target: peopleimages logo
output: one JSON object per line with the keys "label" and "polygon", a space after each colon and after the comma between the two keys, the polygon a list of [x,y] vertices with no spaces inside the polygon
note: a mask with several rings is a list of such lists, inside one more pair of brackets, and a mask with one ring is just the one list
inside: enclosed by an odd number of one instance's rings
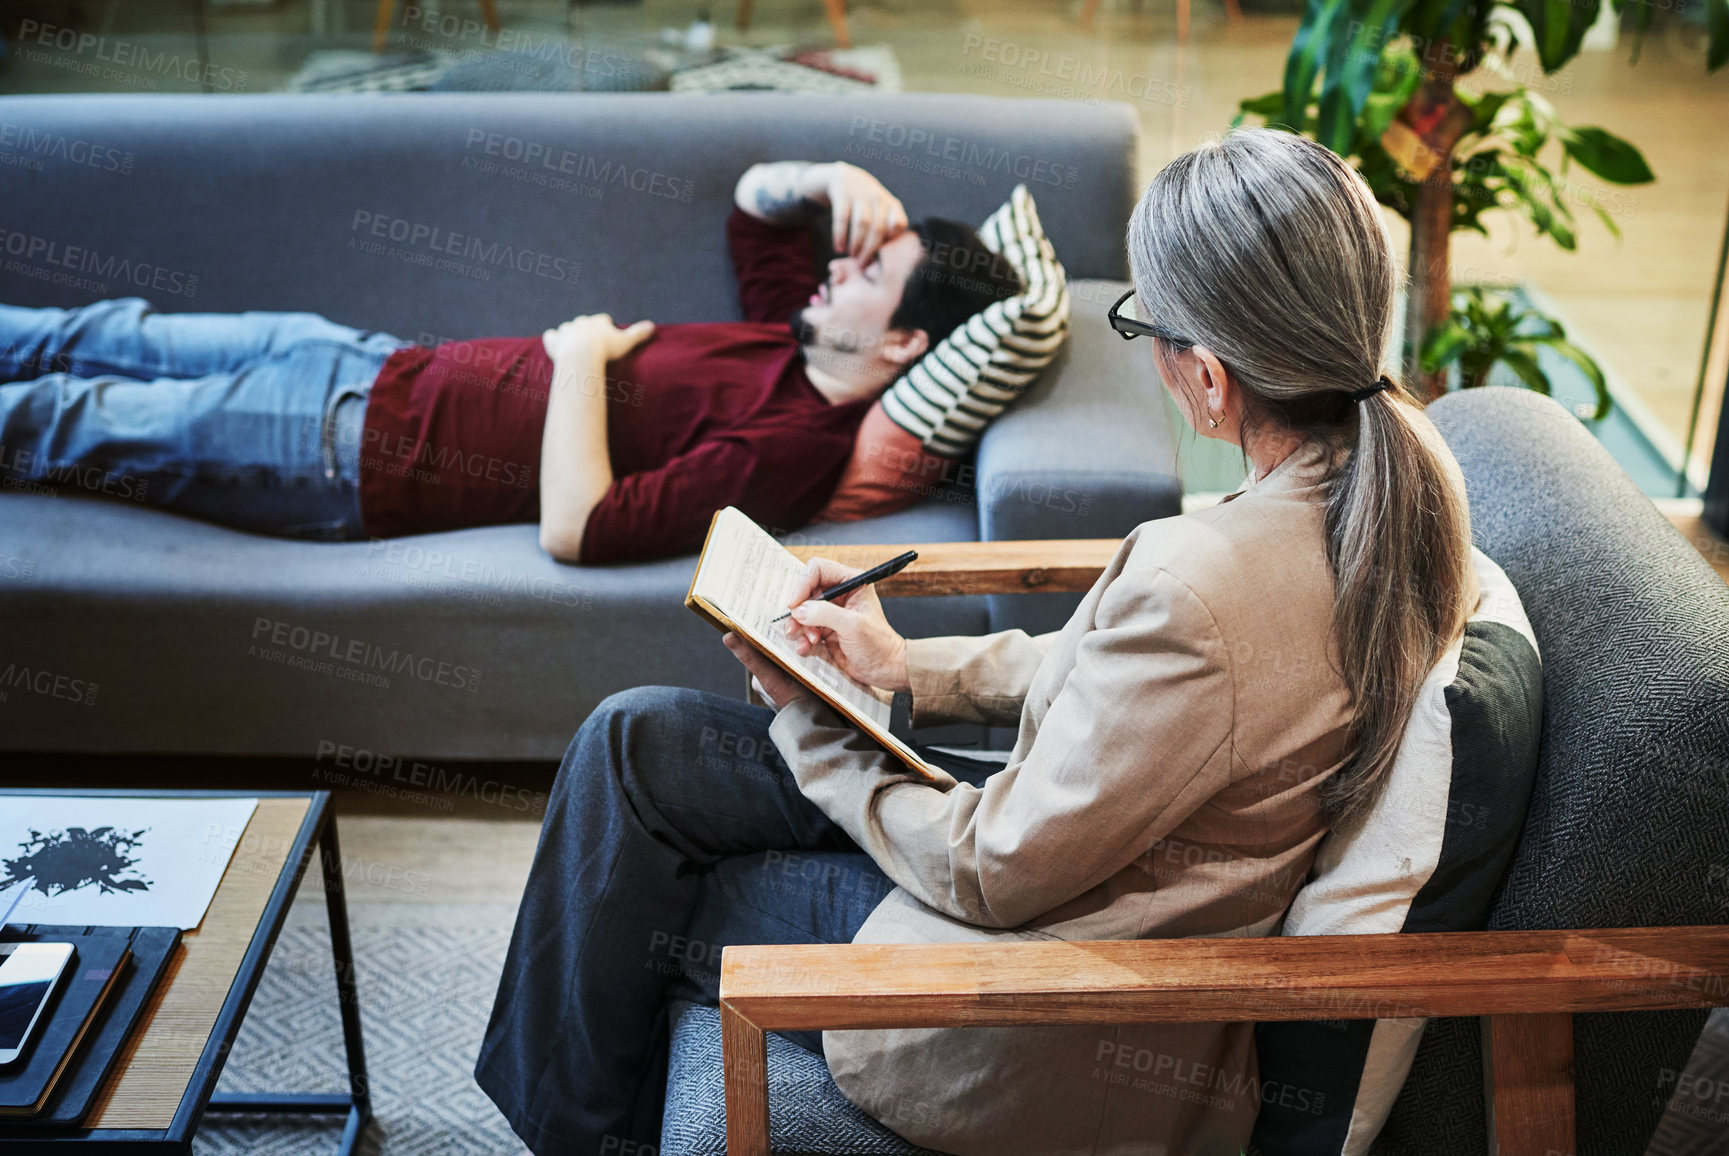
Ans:
{"label": "peopleimages logo", "polygon": [[[695,188],[695,182],[639,166],[632,166],[613,159],[605,159],[545,142],[474,128],[468,130],[465,147],[468,152],[521,165],[526,173],[592,181],[596,190],[602,192],[608,186],[674,201],[691,202]],[[488,167],[484,161],[471,165],[475,158],[464,157],[464,167],[476,167],[480,171],[512,175],[512,170],[496,166]]]}
{"label": "peopleimages logo", "polygon": [[[134,153],[57,133],[41,131],[11,122],[0,121],[0,151],[0,158],[18,158],[36,162],[46,158],[128,176],[133,170]],[[39,171],[40,165],[34,163],[33,168]]]}
{"label": "peopleimages logo", "polygon": [[963,57],[978,54],[977,63],[961,67],[965,74],[994,76],[1015,86],[1053,96],[1084,99],[1091,103],[1104,99],[1130,99],[1187,109],[1192,90],[1173,82],[1038,47],[968,33],[963,46]]}
{"label": "peopleimages logo", "polygon": [[[213,91],[244,92],[248,79],[247,71],[224,67],[165,51],[155,51],[143,44],[28,19],[21,20],[17,38],[20,54],[31,60],[58,65],[80,73],[101,76],[110,79],[123,79],[129,74],[143,79],[154,89],[154,78],[173,78],[204,86]],[[44,59],[48,54],[33,50],[35,46],[50,48],[70,57],[84,57],[84,61]]]}
{"label": "peopleimages logo", "polygon": [[0,227],[0,252],[18,259],[26,266],[63,276],[84,275],[109,281],[119,281],[158,293],[192,298],[197,292],[199,277],[153,263],[102,253],[93,249]]}
{"label": "peopleimages logo", "polygon": [[[429,479],[434,485],[445,475],[455,472],[477,479],[482,478],[507,486],[526,489],[536,485],[534,466],[476,452],[464,453],[459,447],[439,446],[421,440],[414,434],[393,434],[388,431],[366,428],[363,437],[364,452],[369,456],[389,457],[429,470]],[[406,471],[392,470],[396,474]]]}
{"label": "peopleimages logo", "polygon": [[580,271],[579,263],[564,257],[494,241],[428,224],[362,209],[355,211],[351,223],[350,246],[360,247],[370,244],[369,238],[392,242],[431,258],[441,256],[501,269],[509,269],[555,281],[575,281]]}
{"label": "peopleimages logo", "polygon": [[[323,673],[375,676],[402,674],[422,681],[473,692],[479,688],[480,670],[366,642],[265,617],[256,617],[251,635],[253,644],[247,653],[266,660]],[[374,678],[362,677],[353,680],[367,682]]]}
{"label": "peopleimages logo", "polygon": [[99,689],[98,683],[42,668],[35,668],[10,662],[0,673],[0,702],[6,701],[8,691],[15,690],[86,706],[94,705]]}
{"label": "peopleimages logo", "polygon": [[[963,175],[976,179],[987,172],[1030,182],[1068,188],[1075,188],[1079,173],[1074,167],[949,134],[863,116],[854,116],[848,132],[853,139],[845,150],[850,154],[924,172],[927,165],[939,175]],[[942,166],[949,166],[960,172],[945,174]]]}

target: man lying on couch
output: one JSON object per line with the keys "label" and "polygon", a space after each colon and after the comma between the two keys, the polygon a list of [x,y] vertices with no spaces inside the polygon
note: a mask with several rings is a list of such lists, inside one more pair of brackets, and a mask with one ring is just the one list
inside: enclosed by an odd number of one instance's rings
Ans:
{"label": "man lying on couch", "polygon": [[[303,313],[161,314],[136,297],[69,310],[0,307],[0,483],[11,489],[59,486],[126,497],[254,532],[325,540],[404,535],[492,524],[539,521],[541,545],[558,560],[600,563],[677,554],[699,546],[713,511],[731,503],[776,530],[800,527],[822,508],[841,477],[867,409],[903,371],[971,315],[1020,291],[1015,273],[964,224],[934,218],[909,228],[902,204],[871,174],[845,163],[755,165],[740,178],[727,228],[745,321],[617,328],[607,314],[581,316],[535,338],[482,339],[424,348]],[[832,211],[835,258],[819,283],[807,226],[824,206]]]}

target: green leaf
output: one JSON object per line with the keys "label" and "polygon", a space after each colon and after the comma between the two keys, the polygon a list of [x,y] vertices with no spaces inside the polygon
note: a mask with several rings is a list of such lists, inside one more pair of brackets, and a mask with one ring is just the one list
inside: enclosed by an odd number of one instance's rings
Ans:
{"label": "green leaf", "polygon": [[1581,370],[1593,386],[1597,400],[1597,406],[1591,420],[1601,420],[1608,416],[1612,403],[1605,375],[1600,365],[1581,349],[1563,338],[1554,338],[1543,343],[1570,361]]}
{"label": "green leaf", "polygon": [[1288,54],[1282,93],[1283,104],[1282,123],[1300,125],[1307,119],[1307,110],[1321,71],[1322,60],[1329,47],[1334,25],[1348,9],[1347,0],[1305,0],[1303,15]]}
{"label": "green leaf", "polygon": [[1529,352],[1516,348],[1507,348],[1502,351],[1498,360],[1513,370],[1526,386],[1536,392],[1546,395],[1551,393],[1550,383],[1537,361]]}
{"label": "green leaf", "polygon": [[1534,158],[1548,142],[1554,111],[1539,97],[1522,87],[1509,92],[1491,127],[1497,133],[1522,157]]}
{"label": "green leaf", "polygon": [[1513,6],[1525,16],[1532,27],[1541,64],[1545,72],[1552,73],[1561,67],[1577,53],[1585,33],[1596,19],[1601,0],[1515,0]]}
{"label": "green leaf", "polygon": [[1321,88],[1315,138],[1340,155],[1348,153],[1354,136],[1356,121],[1365,106],[1374,83],[1382,52],[1392,38],[1400,19],[1413,0],[1348,0],[1341,6],[1350,19],[1333,23],[1326,45],[1325,70]]}
{"label": "green leaf", "polygon": [[1420,357],[1420,362],[1425,373],[1435,373],[1453,364],[1473,345],[1473,336],[1458,321],[1450,320],[1430,331],[1424,341]]}
{"label": "green leaf", "polygon": [[1621,240],[1623,235],[1618,225],[1606,209],[1600,204],[1593,200],[1590,206],[1615,239]]}
{"label": "green leaf", "polygon": [[1620,184],[1638,184],[1651,182],[1656,178],[1638,148],[1624,139],[1595,126],[1561,129],[1560,137],[1565,153],[1591,172],[1605,180]]}
{"label": "green leaf", "polygon": [[1282,113],[1284,105],[1284,95],[1282,91],[1274,91],[1258,97],[1246,98],[1239,103],[1239,113],[1258,116],[1273,122]]}
{"label": "green leaf", "polygon": [[1486,92],[1478,96],[1471,96],[1461,90],[1457,95],[1471,109],[1473,116],[1470,132],[1485,133],[1489,131],[1496,117],[1509,98],[1516,95],[1512,92]]}
{"label": "green leaf", "polygon": [[1401,49],[1391,49],[1383,54],[1376,74],[1374,86],[1359,117],[1355,150],[1361,157],[1369,149],[1378,148],[1381,137],[1421,84],[1423,72],[1414,55]]}
{"label": "green leaf", "polygon": [[1729,61],[1729,0],[1704,0],[1709,37],[1707,59],[1707,71],[1715,71]]}
{"label": "green leaf", "polygon": [[1550,237],[1565,250],[1576,249],[1576,238],[1569,224],[1570,210],[1558,202],[1552,207],[1542,199],[1541,191],[1552,188],[1547,173],[1533,165],[1498,165],[1500,174],[1506,178],[1506,189],[1513,194],[1516,204],[1521,207],[1539,232]]}

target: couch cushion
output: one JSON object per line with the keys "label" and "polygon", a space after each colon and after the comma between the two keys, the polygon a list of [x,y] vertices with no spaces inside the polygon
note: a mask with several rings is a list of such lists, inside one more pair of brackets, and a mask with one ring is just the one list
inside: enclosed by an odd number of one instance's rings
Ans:
{"label": "couch cushion", "polygon": [[[833,1082],[823,1058],[771,1032],[767,1034],[769,1093],[770,1149],[773,1156],[923,1156],[930,1151],[910,1144],[847,1101]],[[660,1156],[726,1156],[725,1103],[718,1008],[679,1002],[670,1008],[671,1046]]]}
{"label": "couch cushion", "polygon": [[[636,684],[680,685],[738,695],[744,686],[739,667],[712,629],[682,605],[696,556],[609,567],[564,567],[544,554],[528,524],[366,542],[310,543],[256,536],[108,499],[8,493],[0,496],[0,666],[45,671],[99,688],[80,699],[11,689],[0,700],[0,749],[313,756],[330,743],[395,755],[464,759],[557,759],[588,712],[606,695]],[[969,506],[933,500],[884,518],[805,530],[784,539],[793,544],[970,540],[976,516]],[[988,629],[982,598],[897,598],[889,611],[908,633],[978,633]]]}
{"label": "couch cushion", "polygon": [[[1480,930],[1522,828],[1535,769],[1542,713],[1542,674],[1538,651],[1518,594],[1501,569],[1478,550],[1472,553],[1483,595],[1461,638],[1449,648],[1424,683],[1393,768],[1372,808],[1361,820],[1328,833],[1317,855],[1310,881],[1297,893],[1282,929],[1285,935],[1365,934]],[[1262,1156],[1355,1156],[1367,1152],[1386,1119],[1415,1054],[1425,1022],[1422,1018],[1356,1019],[1347,1015],[1326,1021],[1263,1023],[1256,1030],[1262,1100],[1253,1143]]]}

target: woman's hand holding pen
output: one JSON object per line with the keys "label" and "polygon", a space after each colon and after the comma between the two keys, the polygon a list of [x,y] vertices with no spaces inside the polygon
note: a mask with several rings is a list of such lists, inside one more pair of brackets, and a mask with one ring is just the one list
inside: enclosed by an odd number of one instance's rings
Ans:
{"label": "woman's hand holding pen", "polygon": [[832,601],[811,601],[818,593],[862,572],[858,569],[820,558],[809,561],[801,582],[788,605],[794,608],[785,627],[801,656],[822,648],[841,670],[858,681],[892,692],[910,690],[905,640],[889,625],[873,586],[865,585]]}

